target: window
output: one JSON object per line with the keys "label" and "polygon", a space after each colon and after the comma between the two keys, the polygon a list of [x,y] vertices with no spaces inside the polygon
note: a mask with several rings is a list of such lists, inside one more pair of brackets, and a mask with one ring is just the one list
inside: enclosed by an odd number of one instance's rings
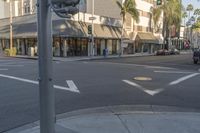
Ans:
{"label": "window", "polygon": [[137,26],[137,31],[142,31],[142,26]]}
{"label": "window", "polygon": [[25,14],[29,14],[30,12],[30,1],[28,0],[26,1],[24,1],[24,12]]}

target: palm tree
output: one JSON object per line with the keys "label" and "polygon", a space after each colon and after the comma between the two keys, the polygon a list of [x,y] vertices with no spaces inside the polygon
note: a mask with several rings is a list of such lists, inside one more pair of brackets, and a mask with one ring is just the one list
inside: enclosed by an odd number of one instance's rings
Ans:
{"label": "palm tree", "polygon": [[184,18],[184,27],[185,25],[185,19],[188,17],[187,12],[183,12],[182,15],[183,20]]}
{"label": "palm tree", "polygon": [[121,2],[117,0],[116,3],[120,9],[121,10],[120,14],[122,18],[122,23],[121,38],[120,51],[120,55],[123,54],[123,50],[122,47],[124,32],[124,28],[126,21],[126,15],[129,14],[131,15],[133,19],[137,22],[139,22],[139,13],[137,9],[136,10],[136,5],[135,0],[126,0],[123,2]]}
{"label": "palm tree", "polygon": [[162,11],[161,10],[157,10],[157,8],[153,7],[151,7],[150,12],[152,16],[153,26],[154,31],[156,32],[158,31],[156,30],[160,30],[156,28],[159,28],[158,24],[160,17]]}
{"label": "palm tree", "polygon": [[196,19],[199,15],[200,17],[200,9],[198,7],[197,9],[195,9],[193,14],[193,16],[194,14]]}
{"label": "palm tree", "polygon": [[200,15],[197,19],[197,22],[200,22]]}
{"label": "palm tree", "polygon": [[[155,22],[154,23],[158,22],[160,17],[163,11],[163,31],[164,41],[167,40],[168,37],[172,37],[170,35],[172,27],[173,26],[175,26],[176,29],[180,27],[181,20],[181,16],[182,6],[180,0],[163,0],[163,4],[155,8],[154,15],[155,20],[154,20]],[[165,42],[164,43],[165,45]]]}
{"label": "palm tree", "polygon": [[190,12],[193,11],[193,5],[191,4],[189,4],[186,9],[189,13],[189,19],[190,17]]}

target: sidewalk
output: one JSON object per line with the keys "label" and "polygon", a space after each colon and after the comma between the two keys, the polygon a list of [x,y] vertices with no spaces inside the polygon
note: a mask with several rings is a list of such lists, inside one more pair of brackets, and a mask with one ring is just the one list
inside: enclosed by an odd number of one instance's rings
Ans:
{"label": "sidewalk", "polygon": [[[156,106],[127,106],[122,106],[103,107],[99,108],[87,109],[62,114],[57,116],[57,122],[56,126],[57,132],[55,133],[200,133],[200,125],[199,127],[200,119],[200,115],[199,111],[179,108],[174,107]],[[4,133],[39,133],[39,121],[7,132]]]}
{"label": "sidewalk", "polygon": [[[103,56],[95,56],[91,57],[87,56],[71,57],[53,57],[53,60],[56,61],[68,62],[69,61],[83,61],[90,60],[105,59],[118,58],[131,57],[135,57],[148,56],[152,56],[155,54],[142,53],[144,54],[140,53],[136,53],[138,54],[123,55],[119,57],[119,55],[110,55],[105,57]],[[33,57],[24,55],[17,55],[16,58],[32,59],[36,59],[35,60],[39,57],[35,56]]]}
{"label": "sidewalk", "polygon": [[[149,54],[143,53],[145,54],[138,53],[137,54],[123,55],[119,57],[119,55],[110,55],[105,57],[103,56],[95,56],[91,57],[87,56],[71,57],[53,57],[53,60],[56,61],[68,62],[71,61],[82,61],[91,60],[106,59],[118,58],[133,57],[149,56],[153,56],[155,54]],[[35,56],[34,57],[23,55],[17,55],[14,57],[18,58],[29,59],[35,59],[35,60],[39,57]]]}
{"label": "sidewalk", "polygon": [[[110,55],[105,57],[103,56],[95,56],[91,57],[87,56],[71,57],[53,57],[53,60],[56,61],[68,62],[71,61],[82,61],[91,60],[106,59],[119,58],[134,57],[150,56],[154,56],[156,54],[142,53],[135,53],[137,54],[133,54],[123,55],[119,57],[119,55]],[[37,60],[35,59],[39,58],[37,56],[31,57],[33,56],[22,55],[18,55],[14,57],[18,58],[31,59]],[[191,51],[181,51],[180,54],[190,54],[193,52]]]}

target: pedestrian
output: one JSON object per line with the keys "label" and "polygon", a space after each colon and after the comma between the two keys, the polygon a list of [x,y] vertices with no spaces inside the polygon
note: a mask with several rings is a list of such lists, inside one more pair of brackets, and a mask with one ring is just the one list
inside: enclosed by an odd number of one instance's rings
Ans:
{"label": "pedestrian", "polygon": [[109,53],[107,52],[109,52],[107,48],[105,49],[106,57]]}
{"label": "pedestrian", "polygon": [[103,56],[106,57],[106,49],[103,49]]}

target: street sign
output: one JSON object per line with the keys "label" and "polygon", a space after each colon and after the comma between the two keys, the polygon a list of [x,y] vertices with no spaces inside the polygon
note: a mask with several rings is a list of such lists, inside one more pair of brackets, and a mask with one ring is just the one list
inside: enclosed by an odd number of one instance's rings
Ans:
{"label": "street sign", "polygon": [[97,18],[95,17],[89,17],[89,20],[95,20]]}

